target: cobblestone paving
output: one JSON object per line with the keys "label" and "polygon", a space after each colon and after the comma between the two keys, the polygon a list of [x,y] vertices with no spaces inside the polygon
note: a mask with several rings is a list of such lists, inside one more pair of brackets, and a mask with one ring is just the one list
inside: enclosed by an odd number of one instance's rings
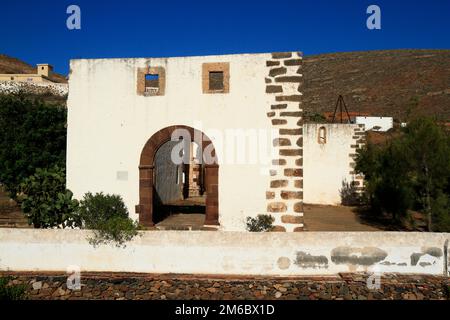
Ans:
{"label": "cobblestone paving", "polygon": [[65,300],[96,299],[118,300],[133,299],[218,299],[229,300],[233,299],[264,300],[270,299],[291,300],[318,300],[323,299],[346,300],[402,299],[414,300],[437,299],[444,300],[449,298],[450,278],[446,277],[415,275],[403,276],[392,274],[384,275],[380,280],[380,287],[371,289],[367,286],[369,274],[341,274],[335,277],[271,278],[240,278],[204,276],[174,275],[103,274],[82,274],[81,280],[82,286],[80,291],[67,289],[67,275],[48,274],[44,275],[19,273],[0,273],[0,276],[12,276],[11,284],[27,284],[28,299],[61,299]]}

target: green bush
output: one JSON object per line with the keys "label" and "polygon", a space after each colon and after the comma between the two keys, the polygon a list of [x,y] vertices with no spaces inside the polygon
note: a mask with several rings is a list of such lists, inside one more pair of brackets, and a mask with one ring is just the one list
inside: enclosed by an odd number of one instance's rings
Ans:
{"label": "green bush", "polygon": [[246,229],[251,232],[264,232],[271,231],[273,228],[274,217],[270,215],[264,214],[260,214],[255,217],[257,218],[247,217],[246,225]]}
{"label": "green bush", "polygon": [[0,300],[22,300],[26,299],[26,286],[24,285],[9,285],[9,282],[13,279],[10,277],[1,277],[0,280]]}
{"label": "green bush", "polygon": [[92,245],[96,246],[100,244],[114,243],[118,247],[122,246],[125,247],[125,242],[129,241],[135,237],[138,233],[139,225],[131,219],[129,217],[128,211],[122,199],[119,195],[111,195],[100,193],[93,194],[88,192],[80,202],[79,213],[83,223],[83,227],[89,229],[93,230],[94,236],[88,240]]}
{"label": "green bush", "polygon": [[422,211],[427,217],[428,231],[450,231],[450,200],[450,136],[449,132],[440,127],[433,119],[425,117],[412,120],[399,136],[383,145],[374,145],[370,143],[363,149],[358,152],[355,171],[365,176],[365,183],[366,197],[373,213],[391,213],[394,221],[399,222],[404,218],[409,210]]}
{"label": "green bush", "polygon": [[65,182],[65,174],[64,170],[56,166],[50,169],[37,169],[36,173],[26,179],[21,185],[21,189],[24,194],[21,206],[23,211],[28,218],[30,224],[37,228],[51,228],[56,227],[60,228],[69,227],[81,227],[81,221],[79,216],[76,211],[78,204],[76,200],[72,199],[72,192],[66,189]]}
{"label": "green bush", "polygon": [[10,95],[0,95],[0,180],[12,198],[16,199],[20,189],[20,185],[25,179],[34,174],[37,168],[50,168],[54,166],[65,167],[66,145],[66,119],[67,111],[65,107],[49,105],[37,100],[33,101],[21,95],[8,94]]}
{"label": "green bush", "polygon": [[342,184],[342,188],[339,190],[341,199],[341,204],[345,206],[355,206],[360,204],[361,202],[361,197],[357,191],[356,186],[352,183],[350,183],[343,179]]}
{"label": "green bush", "polygon": [[432,203],[431,206],[433,214],[432,227],[434,231],[439,232],[450,232],[450,194],[439,193],[435,199],[432,199]]}

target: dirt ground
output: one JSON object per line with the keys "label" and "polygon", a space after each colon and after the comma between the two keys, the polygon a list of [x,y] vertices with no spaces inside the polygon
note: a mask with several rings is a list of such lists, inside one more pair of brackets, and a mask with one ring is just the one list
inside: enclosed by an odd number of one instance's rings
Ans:
{"label": "dirt ground", "polygon": [[304,207],[304,222],[306,231],[381,231],[383,230],[375,225],[372,225],[360,218],[354,207],[338,206],[315,205],[305,204]]}

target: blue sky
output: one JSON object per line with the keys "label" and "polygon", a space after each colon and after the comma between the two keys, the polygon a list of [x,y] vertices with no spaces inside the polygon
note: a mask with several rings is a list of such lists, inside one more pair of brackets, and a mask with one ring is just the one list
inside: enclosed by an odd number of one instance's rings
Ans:
{"label": "blue sky", "polygon": [[[410,48],[450,49],[450,0],[407,1],[403,0],[380,1],[348,0],[247,0],[208,0],[171,1],[167,0],[129,0],[125,1],[111,0],[71,0],[10,1],[0,0],[0,53],[11,55],[32,64],[49,62],[54,65],[57,72],[67,74],[70,58],[140,57],[165,57],[176,56],[266,52],[296,50],[303,51],[305,55],[333,52]],[[367,30],[366,25],[366,9],[371,3],[381,7],[381,30]],[[81,7],[81,30],[70,30],[66,28],[67,8],[71,3]]]}

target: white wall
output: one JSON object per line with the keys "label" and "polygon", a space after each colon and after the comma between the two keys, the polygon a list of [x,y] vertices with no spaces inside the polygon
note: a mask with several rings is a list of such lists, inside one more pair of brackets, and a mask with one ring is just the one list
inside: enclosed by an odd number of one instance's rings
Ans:
{"label": "white wall", "polygon": [[385,132],[392,128],[393,128],[393,118],[391,117],[367,117],[357,116],[359,117],[355,117],[355,123],[358,124],[364,124],[366,129],[367,130],[371,130],[376,126],[380,127],[379,131]]}
{"label": "white wall", "polygon": [[[77,199],[88,191],[121,194],[134,220],[138,217],[134,212],[134,207],[139,201],[139,184],[138,169],[140,154],[145,143],[155,132],[172,125],[187,125],[203,131],[213,139],[212,128],[223,134],[225,129],[239,128],[270,129],[271,124],[265,113],[270,110],[269,97],[265,92],[266,60],[270,59],[270,54],[259,54],[172,58],[72,60],[69,84],[68,115],[67,184]],[[224,230],[244,230],[246,217],[266,212],[265,193],[269,184],[269,176],[262,174],[260,165],[235,165],[223,163],[224,154],[216,140],[215,145],[219,160],[219,222]],[[203,62],[230,62],[230,92],[226,94],[202,94],[202,66]],[[146,97],[137,95],[137,69],[148,66],[164,66],[166,73],[166,95]],[[117,180],[117,171],[125,171],[128,179]],[[271,143],[269,137],[265,143],[270,149]]]}
{"label": "white wall", "polygon": [[340,272],[393,272],[444,275],[446,261],[443,253],[445,241],[450,239],[450,233],[384,232],[339,232],[266,233],[189,231],[147,231],[141,236],[128,243],[125,249],[108,245],[94,248],[85,239],[91,234],[85,230],[0,229],[0,271],[66,271],[68,266],[75,265],[80,267],[82,271],[166,273],[221,274],[250,275],[283,275],[288,276],[325,274],[336,274]]}
{"label": "white wall", "polygon": [[[312,123],[303,125],[303,129],[304,179],[304,203],[338,205],[342,202],[339,191],[342,187],[342,182],[345,180],[350,183],[355,177],[349,173],[352,171],[350,164],[352,160],[349,155],[356,151],[350,147],[355,143],[354,134],[354,130],[359,126],[354,124],[321,124]],[[320,127],[326,127],[326,144],[318,144],[318,133]]]}

